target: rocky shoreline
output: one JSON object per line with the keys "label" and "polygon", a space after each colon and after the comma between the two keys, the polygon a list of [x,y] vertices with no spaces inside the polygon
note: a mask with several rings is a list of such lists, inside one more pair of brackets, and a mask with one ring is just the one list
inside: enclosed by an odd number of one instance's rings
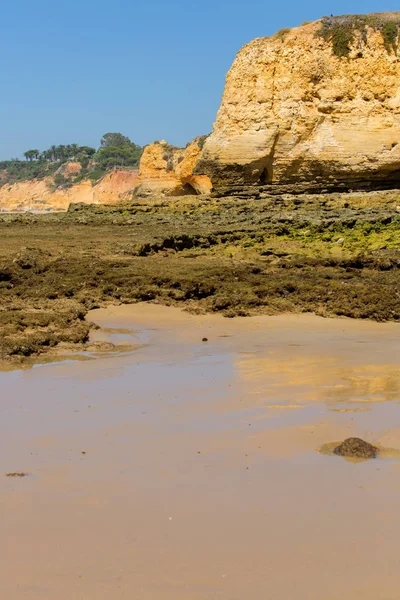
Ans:
{"label": "rocky shoreline", "polygon": [[[148,145],[141,156],[140,171],[115,169],[94,184],[86,180],[63,191],[52,189],[54,181],[28,181],[0,187],[0,210],[46,209],[50,214],[0,214],[0,323],[0,358],[33,356],[66,345],[77,347],[87,344],[90,326],[85,320],[86,312],[96,306],[144,301],[178,305],[195,312],[219,312],[226,316],[311,312],[321,315],[388,321],[400,321],[400,86],[400,65],[396,52],[400,29],[400,12],[327,18],[248,43],[239,53],[228,75],[222,101],[211,135],[194,138],[183,150],[162,141]],[[66,213],[51,214],[51,209],[70,207]],[[67,163],[63,167],[67,174],[74,166]]]}
{"label": "rocky shoreline", "polygon": [[400,193],[395,191],[364,194],[336,194],[270,197],[262,199],[214,198],[209,196],[143,200],[112,206],[72,205],[68,213],[28,214],[0,214],[0,323],[0,356],[5,359],[33,356],[63,347],[82,348],[88,341],[90,325],[85,319],[87,311],[97,306],[145,301],[178,306],[197,313],[218,312],[228,317],[264,314],[311,312],[324,316],[336,316],[387,321],[400,320]]}

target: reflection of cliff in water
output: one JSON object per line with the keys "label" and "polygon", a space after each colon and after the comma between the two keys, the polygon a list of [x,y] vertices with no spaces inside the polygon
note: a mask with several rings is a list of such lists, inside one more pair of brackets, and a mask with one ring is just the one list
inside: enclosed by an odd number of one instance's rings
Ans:
{"label": "reflection of cliff in water", "polygon": [[344,359],[336,355],[324,356],[323,350],[299,355],[289,349],[282,349],[260,356],[241,355],[236,364],[239,377],[244,382],[258,383],[256,394],[265,395],[269,400],[278,395],[292,404],[316,401],[324,401],[328,403],[361,403],[400,400],[400,372],[399,365],[394,363],[377,364],[370,361],[374,358],[365,351],[365,364],[351,364],[348,358]]}

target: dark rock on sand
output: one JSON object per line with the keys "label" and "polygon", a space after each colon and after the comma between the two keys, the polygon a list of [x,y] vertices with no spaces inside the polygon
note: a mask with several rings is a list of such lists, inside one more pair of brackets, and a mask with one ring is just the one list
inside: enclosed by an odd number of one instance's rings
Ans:
{"label": "dark rock on sand", "polygon": [[347,439],[334,449],[334,453],[341,456],[345,457],[365,459],[372,459],[377,457],[379,453],[378,448],[363,440],[362,439],[353,437]]}

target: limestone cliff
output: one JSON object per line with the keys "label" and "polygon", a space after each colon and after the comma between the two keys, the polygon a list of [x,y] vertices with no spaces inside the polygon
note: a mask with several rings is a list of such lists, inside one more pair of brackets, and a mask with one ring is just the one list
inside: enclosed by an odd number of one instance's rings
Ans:
{"label": "limestone cliff", "polygon": [[290,30],[283,30],[274,36],[254,40],[241,50],[228,74],[222,101],[211,136],[207,140],[194,172],[210,176],[214,189],[220,194],[235,193],[252,193],[256,190],[320,191],[324,189],[351,189],[400,187],[400,58],[396,55],[399,35],[400,12],[365,16],[328,18]]}
{"label": "limestone cliff", "polygon": [[[81,165],[75,162],[64,163],[51,177],[23,181],[10,185],[6,183],[0,187],[0,211],[49,210],[67,210],[71,203],[104,204],[111,204],[131,199],[133,194],[144,197],[151,196],[180,196],[193,194],[208,194],[211,189],[211,181],[207,175],[194,175],[193,170],[200,156],[204,138],[196,138],[183,149],[171,146],[164,141],[146,146],[140,165],[140,171],[118,169],[108,173],[98,183],[92,183],[88,178],[72,185],[69,183],[80,173]],[[57,185],[57,177],[61,177],[63,184]]]}
{"label": "limestone cliff", "polygon": [[200,137],[195,139],[184,149],[171,146],[164,141],[153,143],[146,147],[141,158],[139,184],[135,191],[137,196],[150,196],[154,195],[177,196],[195,194],[208,194],[211,189],[211,181],[207,175],[194,175],[193,172],[201,153],[204,138]]}
{"label": "limestone cliff", "polygon": [[[99,182],[95,184],[88,180],[81,182],[70,187],[55,187],[53,177],[48,177],[42,180],[30,180],[0,187],[0,210],[14,211],[25,210],[67,210],[71,203],[103,204],[111,204],[130,198],[138,182],[138,172],[130,170],[117,170],[109,173]],[[70,174],[77,174],[76,163],[67,163],[63,168],[62,174],[66,177]]]}

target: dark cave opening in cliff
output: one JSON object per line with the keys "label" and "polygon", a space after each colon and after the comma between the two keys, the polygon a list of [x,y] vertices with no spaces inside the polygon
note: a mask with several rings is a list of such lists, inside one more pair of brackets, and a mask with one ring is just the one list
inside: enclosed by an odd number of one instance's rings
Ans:
{"label": "dark cave opening in cliff", "polygon": [[259,182],[262,185],[267,184],[271,182],[271,176],[269,171],[268,168],[264,168],[260,175]]}
{"label": "dark cave opening in cliff", "polygon": [[183,188],[185,195],[198,195],[197,191],[195,189],[191,184],[187,183],[185,184],[184,184]]}

